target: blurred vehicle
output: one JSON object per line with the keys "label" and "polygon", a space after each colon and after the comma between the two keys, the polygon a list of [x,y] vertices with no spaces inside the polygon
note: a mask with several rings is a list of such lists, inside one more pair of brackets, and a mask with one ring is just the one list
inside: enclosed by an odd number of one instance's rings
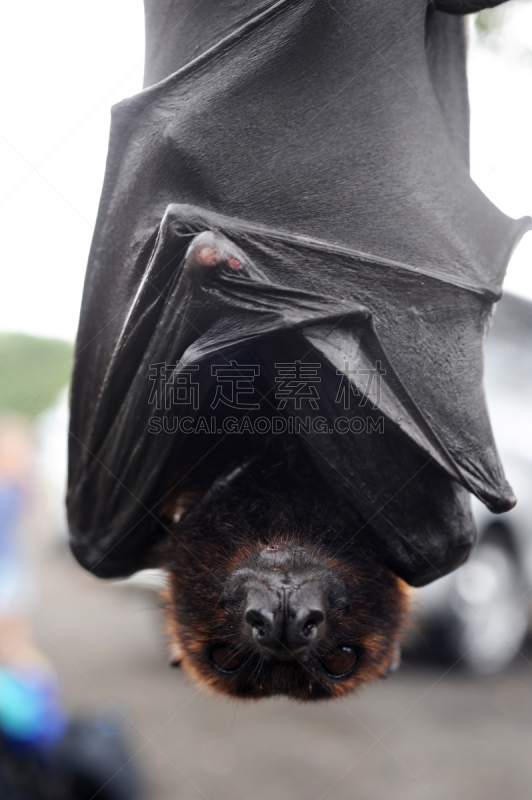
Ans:
{"label": "blurred vehicle", "polygon": [[459,660],[477,674],[490,674],[504,669],[517,655],[529,630],[532,615],[532,303],[507,293],[499,303],[487,344],[485,371],[486,391],[493,429],[507,477],[518,499],[518,504],[512,511],[499,515],[492,514],[476,499],[473,505],[478,531],[477,544],[465,565],[455,572],[420,590],[418,597],[418,636],[421,646],[430,654],[451,664]]}

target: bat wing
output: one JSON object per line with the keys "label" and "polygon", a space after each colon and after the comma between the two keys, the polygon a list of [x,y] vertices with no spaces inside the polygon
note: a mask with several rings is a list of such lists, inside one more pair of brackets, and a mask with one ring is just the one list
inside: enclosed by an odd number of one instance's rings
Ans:
{"label": "bat wing", "polygon": [[[148,564],[164,532],[157,511],[168,487],[163,476],[187,446],[186,433],[151,433],[150,376],[157,365],[171,363],[175,386],[194,370],[197,383],[208,393],[214,385],[212,366],[251,345],[260,360],[263,376],[273,387],[276,360],[317,359],[324,371],[318,412],[331,424],[330,432],[301,432],[302,441],[330,486],[350,499],[371,530],[387,564],[412,584],[426,583],[462,562],[475,538],[467,494],[472,491],[494,511],[506,511],[514,502],[493,443],[482,386],[483,343],[511,251],[531,220],[511,220],[494,207],[469,178],[467,109],[462,20],[441,12],[426,16],[419,2],[365,4],[282,1],[233,7],[226,20],[199,4],[191,12],[205,50],[190,61],[190,33],[186,24],[147,71],[162,80],[115,107],[106,177],[86,280],[73,381],[68,504],[73,550],[83,564],[101,575],[127,574]],[[364,432],[337,432],[338,381],[344,378],[362,403],[342,416],[364,418]],[[189,255],[204,240],[235,254],[237,268],[224,258],[211,269]],[[378,397],[363,376],[378,374]],[[157,74],[170,63],[176,69],[168,78]],[[205,406],[187,409],[194,420]]]}

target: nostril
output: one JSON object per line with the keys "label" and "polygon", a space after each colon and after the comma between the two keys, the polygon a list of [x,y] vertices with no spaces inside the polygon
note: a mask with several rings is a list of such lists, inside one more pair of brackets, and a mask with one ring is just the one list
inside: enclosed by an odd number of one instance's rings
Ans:
{"label": "nostril", "polygon": [[294,644],[298,642],[302,644],[305,642],[308,644],[317,637],[325,620],[325,613],[320,609],[313,609],[309,611],[307,610],[297,615],[298,618],[291,627]]}
{"label": "nostril", "polygon": [[255,609],[248,609],[245,614],[245,620],[251,627],[254,638],[259,640],[266,638],[268,631],[268,621],[264,615],[259,611]]}
{"label": "nostril", "polygon": [[245,621],[253,627],[257,626],[264,627],[265,625],[265,619],[261,612],[255,609],[248,609],[245,614]]}
{"label": "nostril", "polygon": [[306,635],[312,635],[324,621],[325,617],[324,613],[320,610],[312,610],[302,622],[302,632]]}

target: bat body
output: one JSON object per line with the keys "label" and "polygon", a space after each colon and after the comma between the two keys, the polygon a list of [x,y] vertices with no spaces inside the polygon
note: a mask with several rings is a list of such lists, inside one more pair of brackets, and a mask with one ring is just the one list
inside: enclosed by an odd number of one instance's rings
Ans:
{"label": "bat body", "polygon": [[[515,503],[493,443],[482,385],[483,344],[511,251],[531,220],[511,220],[494,207],[468,176],[468,114],[463,14],[490,4],[447,0],[426,5],[425,0],[255,0],[237,1],[147,0],[146,89],[114,108],[107,171],[86,280],[73,379],[68,503],[72,550],[82,565],[103,577],[126,575],[147,566],[162,565],[170,569],[170,629],[190,673],[224,693],[253,697],[282,693],[308,700],[342,693],[392,668],[407,613],[405,583],[421,586],[459,566],[476,539],[468,495],[474,493],[494,511],[505,511]],[[226,394],[231,378],[236,394]]]}

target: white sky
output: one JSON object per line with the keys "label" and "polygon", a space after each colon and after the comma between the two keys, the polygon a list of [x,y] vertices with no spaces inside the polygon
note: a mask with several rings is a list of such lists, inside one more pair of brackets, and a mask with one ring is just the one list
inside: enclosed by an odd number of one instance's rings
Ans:
{"label": "white sky", "polygon": [[[140,90],[143,70],[143,0],[47,0],[26,0],[4,4],[0,37],[0,74],[4,77],[0,115],[0,330],[16,330],[71,339],[75,336],[84,273],[104,171],[111,104]],[[485,193],[504,211],[513,216],[532,215],[532,4],[516,7],[509,43],[501,55],[473,47],[470,62],[470,92],[472,108],[472,174]],[[527,235],[512,261],[505,286],[532,299],[532,234]],[[516,59],[516,52],[529,46],[529,61]]]}

